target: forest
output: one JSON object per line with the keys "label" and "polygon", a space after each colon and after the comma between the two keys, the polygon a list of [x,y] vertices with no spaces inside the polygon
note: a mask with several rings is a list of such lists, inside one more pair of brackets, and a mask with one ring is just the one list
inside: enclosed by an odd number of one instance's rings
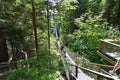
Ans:
{"label": "forest", "polygon": [[[59,33],[59,38],[61,41],[62,45],[64,45],[76,54],[76,55],[81,56],[85,58],[91,62],[101,64],[109,64],[108,62],[98,55],[99,40],[102,39],[107,39],[120,40],[120,0],[0,0],[0,67],[3,62],[7,62],[11,61],[11,68],[6,77],[5,75],[3,80],[57,80],[57,78],[61,77],[63,78],[59,80],[66,80],[65,75],[64,77],[65,72],[62,64],[59,49],[58,51],[57,41],[55,37],[56,33],[56,29]],[[0,79],[2,80],[3,77],[0,76]],[[120,52],[120,47],[119,50]]]}

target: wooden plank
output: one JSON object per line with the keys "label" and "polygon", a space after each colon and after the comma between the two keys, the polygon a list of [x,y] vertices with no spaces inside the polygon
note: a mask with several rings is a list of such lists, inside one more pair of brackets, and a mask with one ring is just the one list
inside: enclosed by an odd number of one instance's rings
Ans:
{"label": "wooden plank", "polygon": [[115,66],[107,65],[100,64],[89,62],[84,62],[87,64],[98,66],[108,68],[113,68]]}
{"label": "wooden plank", "polygon": [[[119,42],[120,40],[120,39],[113,39],[115,40],[111,39],[104,39],[104,41],[111,42]],[[101,38],[101,40],[102,40],[102,39]]]}
{"label": "wooden plank", "polygon": [[104,54],[98,51],[97,51],[100,56],[112,64],[115,65],[116,61],[113,60]]}
{"label": "wooden plank", "polygon": [[120,45],[114,43],[104,40],[100,40],[101,42],[109,44],[117,47],[120,48]]}
{"label": "wooden plank", "polygon": [[102,45],[103,45],[101,41],[99,41],[99,45],[98,49],[101,53],[102,51]]}

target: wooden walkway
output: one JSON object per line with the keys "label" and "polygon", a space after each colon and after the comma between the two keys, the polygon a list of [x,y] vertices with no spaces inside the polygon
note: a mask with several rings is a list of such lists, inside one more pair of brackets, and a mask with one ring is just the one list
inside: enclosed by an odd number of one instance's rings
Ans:
{"label": "wooden walkway", "polygon": [[[75,79],[73,80],[104,80],[102,79],[111,80],[120,80],[118,79],[114,76],[110,75],[108,72],[104,72],[107,74],[105,74],[95,71],[89,69],[81,66],[78,66],[74,60],[73,62],[73,60],[69,55],[67,52],[68,51],[65,51],[61,50],[61,45],[59,39],[58,42],[58,46],[61,53],[61,56],[62,60],[65,70],[67,79],[70,80],[71,80],[70,76],[71,76]],[[90,65],[95,65],[104,66],[105,67],[106,66],[107,68],[107,65],[95,64],[90,63],[92,64]],[[91,74],[95,76],[95,78],[88,75]],[[87,73],[88,74],[85,73],[86,71]],[[112,65],[111,67],[113,67]]]}
{"label": "wooden walkway", "polygon": [[[100,40],[99,43],[100,41],[99,45],[98,54],[103,58],[112,64],[115,65],[115,63],[116,63],[119,58],[120,60],[120,46],[118,43],[117,45],[118,40],[104,39],[106,40]],[[119,43],[120,41],[119,39]]]}
{"label": "wooden walkway", "polygon": [[[104,70],[105,74],[92,70],[89,69],[81,66],[77,66],[79,65],[72,59],[68,53],[68,51],[64,51],[64,48],[60,41],[58,35],[57,37],[57,32],[56,34],[56,38],[58,47],[61,54],[60,54],[62,61],[62,62],[64,66],[65,71],[67,79],[67,80],[120,80],[115,76],[113,76],[108,73],[108,72],[105,71]],[[108,65],[94,64],[98,66],[99,66],[100,71],[101,69],[101,67],[104,66],[104,67]],[[71,76],[74,78],[71,79],[70,75]],[[90,76],[91,73],[93,76]],[[93,65],[93,64],[89,64],[92,65]]]}

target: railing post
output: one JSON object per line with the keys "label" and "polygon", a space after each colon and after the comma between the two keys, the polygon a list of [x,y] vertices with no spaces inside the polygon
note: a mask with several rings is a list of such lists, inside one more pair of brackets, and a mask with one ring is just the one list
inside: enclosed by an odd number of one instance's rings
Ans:
{"label": "railing post", "polygon": [[103,43],[101,39],[99,42],[99,49],[98,47],[99,52],[102,52],[102,47]]}
{"label": "railing post", "polygon": [[79,67],[75,66],[75,71],[76,75],[75,73],[76,79],[78,76],[78,68]]}
{"label": "railing post", "polygon": [[[97,80],[104,80],[102,79],[104,78],[99,75],[97,75]],[[102,71],[101,70],[101,66],[98,65],[98,72]]]}
{"label": "railing post", "polygon": [[97,80],[103,80],[103,76],[102,78],[99,74],[97,77]]}

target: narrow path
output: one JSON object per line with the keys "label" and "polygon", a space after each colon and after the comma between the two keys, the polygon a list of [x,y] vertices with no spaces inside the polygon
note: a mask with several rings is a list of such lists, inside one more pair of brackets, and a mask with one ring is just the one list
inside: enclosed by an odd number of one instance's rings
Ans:
{"label": "narrow path", "polygon": [[[57,32],[59,31],[55,31],[56,33],[55,34],[57,42],[57,44],[61,54],[60,57],[61,55],[62,62],[64,66],[66,74],[67,79],[70,80],[70,75],[72,75],[73,76],[75,80],[97,80],[95,79],[99,80],[103,80],[103,78],[109,80],[120,80],[115,77],[108,75],[104,74],[94,71],[87,69],[86,68],[77,66],[77,65],[70,56],[67,51],[64,50],[64,47],[61,43],[59,39],[58,33]],[[96,79],[91,77],[92,76],[88,76],[85,72],[84,74],[83,70],[94,74],[98,77]]]}
{"label": "narrow path", "polygon": [[[69,66],[71,73],[70,74],[77,80],[94,80],[96,79],[92,78],[84,73],[81,69],[78,69],[78,72],[76,76],[76,67],[74,66]],[[62,56],[66,62],[66,63],[76,65],[78,65],[74,62],[76,61],[73,61],[73,60],[68,54],[66,50],[65,54],[63,50],[62,52]]]}

